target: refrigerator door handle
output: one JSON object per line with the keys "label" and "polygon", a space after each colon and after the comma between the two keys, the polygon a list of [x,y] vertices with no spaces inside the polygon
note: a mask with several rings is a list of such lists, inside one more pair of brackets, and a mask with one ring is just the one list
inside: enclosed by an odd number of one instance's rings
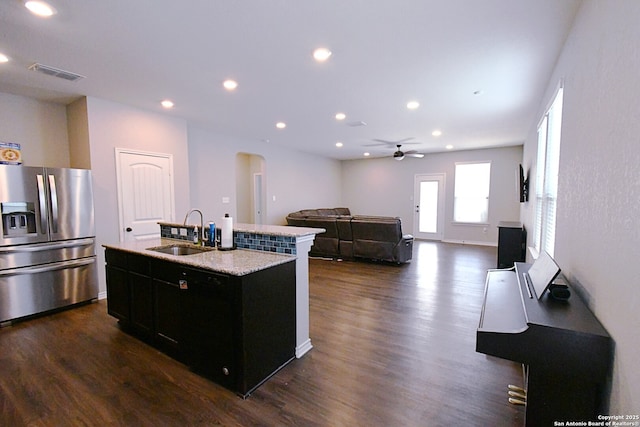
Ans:
{"label": "refrigerator door handle", "polygon": [[47,234],[47,210],[46,197],[44,183],[44,179],[43,175],[38,174],[36,178],[37,178],[38,195],[38,199],[40,218],[40,228],[41,234]]}
{"label": "refrigerator door handle", "polygon": [[50,190],[50,196],[52,219],[52,233],[58,233],[58,201],[56,185],[55,176],[53,175],[48,175],[49,186]]}
{"label": "refrigerator door handle", "polygon": [[93,238],[85,238],[87,239],[82,239],[48,244],[38,245],[37,246],[25,245],[10,246],[0,247],[0,254],[21,253],[29,253],[61,249],[70,248],[93,245],[95,242]]}
{"label": "refrigerator door handle", "polygon": [[7,270],[0,270],[0,277],[3,277],[19,275],[34,274],[58,270],[79,267],[92,264],[96,262],[95,256],[76,260],[65,261],[47,265],[33,267],[9,269]]}

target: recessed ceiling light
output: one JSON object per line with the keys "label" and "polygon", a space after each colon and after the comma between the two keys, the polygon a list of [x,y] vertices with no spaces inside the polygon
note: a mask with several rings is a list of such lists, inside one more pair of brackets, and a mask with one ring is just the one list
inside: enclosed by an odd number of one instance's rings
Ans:
{"label": "recessed ceiling light", "polygon": [[235,90],[237,88],[238,84],[235,80],[229,79],[228,79],[223,82],[223,87],[228,90],[231,91]]}
{"label": "recessed ceiling light", "polygon": [[162,101],[161,102],[162,107],[167,108],[165,109],[169,109],[173,107],[174,107],[174,103],[170,100],[167,99]]}
{"label": "recessed ceiling light", "polygon": [[337,113],[335,116],[336,120],[344,120],[346,118],[346,114],[342,113]]}
{"label": "recessed ceiling light", "polygon": [[327,60],[332,54],[332,53],[329,49],[325,48],[318,48],[313,51],[313,56],[315,60],[319,62],[323,62]]}
{"label": "recessed ceiling light", "polygon": [[448,150],[449,150],[453,149],[453,145],[449,144],[448,146],[447,144],[445,148]]}
{"label": "recessed ceiling light", "polygon": [[284,129],[286,127],[286,123],[282,122],[278,122],[277,124],[276,122],[276,127],[279,129]]}
{"label": "recessed ceiling light", "polygon": [[0,63],[5,63],[9,61],[9,57],[2,53],[0,53]]}
{"label": "recessed ceiling light", "polygon": [[442,135],[442,131],[440,130],[435,130],[432,132],[432,136],[437,137],[441,136]]}
{"label": "recessed ceiling light", "polygon": [[407,108],[413,110],[418,108],[420,104],[416,101],[411,101],[407,103]]}
{"label": "recessed ceiling light", "polygon": [[370,153],[368,152],[366,152],[362,154],[366,157],[370,156]]}
{"label": "recessed ceiling light", "polygon": [[339,147],[343,147],[343,143],[342,142],[338,142],[334,145],[336,145],[336,147],[341,148]]}
{"label": "recessed ceiling light", "polygon": [[41,1],[29,0],[24,3],[26,8],[33,14],[42,17],[49,17],[56,14],[56,10],[52,6],[45,2]]}

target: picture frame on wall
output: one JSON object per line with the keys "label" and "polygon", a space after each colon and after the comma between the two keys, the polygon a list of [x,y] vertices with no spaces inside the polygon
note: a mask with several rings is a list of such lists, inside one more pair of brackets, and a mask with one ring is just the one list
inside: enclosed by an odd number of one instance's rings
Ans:
{"label": "picture frame on wall", "polygon": [[17,165],[22,164],[21,149],[20,144],[14,143],[4,142],[0,141],[0,164]]}

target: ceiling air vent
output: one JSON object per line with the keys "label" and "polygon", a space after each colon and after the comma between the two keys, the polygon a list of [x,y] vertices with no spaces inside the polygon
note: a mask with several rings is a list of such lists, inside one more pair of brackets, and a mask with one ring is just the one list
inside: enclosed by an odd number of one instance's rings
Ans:
{"label": "ceiling air vent", "polygon": [[67,71],[55,68],[44,64],[35,63],[29,66],[29,70],[39,72],[48,75],[64,79],[70,81],[76,81],[86,77],[84,76]]}

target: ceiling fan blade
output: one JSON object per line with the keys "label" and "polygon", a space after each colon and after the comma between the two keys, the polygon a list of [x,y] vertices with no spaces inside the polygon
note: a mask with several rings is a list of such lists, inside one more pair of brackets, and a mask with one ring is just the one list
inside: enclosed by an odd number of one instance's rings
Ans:
{"label": "ceiling fan blade", "polygon": [[405,152],[405,156],[417,158],[423,158],[424,156],[424,154],[415,152],[413,153],[409,152]]}
{"label": "ceiling fan blade", "polygon": [[421,144],[418,142],[405,142],[413,139],[416,137],[409,137],[396,141],[391,141],[380,139],[371,139],[382,144],[375,144],[378,145],[385,145],[394,146],[406,144]]}
{"label": "ceiling fan blade", "polygon": [[[395,144],[403,144],[415,138],[416,137],[408,137],[395,142]],[[413,142],[415,143],[409,143],[412,144],[417,144],[417,142]]]}

